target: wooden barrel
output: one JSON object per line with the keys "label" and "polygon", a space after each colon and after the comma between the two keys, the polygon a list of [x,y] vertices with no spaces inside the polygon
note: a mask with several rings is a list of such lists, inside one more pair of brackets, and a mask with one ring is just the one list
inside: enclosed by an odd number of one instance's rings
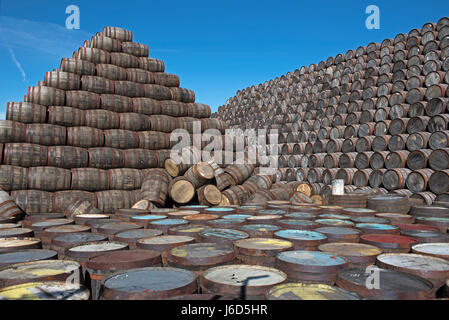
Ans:
{"label": "wooden barrel", "polygon": [[112,80],[101,77],[95,76],[82,76],[81,79],[81,88],[83,91],[87,91],[99,94],[114,94],[115,92],[115,88],[114,81]]}
{"label": "wooden barrel", "polygon": [[151,126],[151,130],[161,132],[170,133],[178,127],[178,123],[177,118],[172,117],[164,115],[154,115],[150,117]]}
{"label": "wooden barrel", "polygon": [[396,151],[405,150],[406,148],[406,142],[409,136],[408,134],[400,134],[391,137],[388,143],[388,150],[392,151],[392,152]]}
{"label": "wooden barrel", "polygon": [[27,101],[25,102],[46,106],[63,106],[65,102],[65,91],[55,88],[43,86],[36,87],[29,87],[27,97],[26,95]]}
{"label": "wooden barrel", "polygon": [[189,103],[187,106],[187,115],[188,117],[199,118],[209,118],[211,115],[211,110],[210,106],[204,104],[198,103]]}
{"label": "wooden barrel", "polygon": [[383,184],[383,177],[385,173],[388,170],[384,169],[376,169],[370,174],[369,181],[369,185],[373,188],[377,188],[382,186]]}
{"label": "wooden barrel", "polygon": [[140,195],[140,199],[150,201],[158,206],[163,207],[167,199],[168,190],[170,182],[170,178],[168,174],[164,170],[156,169],[150,169],[142,183]]}
{"label": "wooden barrel", "polygon": [[4,120],[0,121],[0,142],[4,143],[13,142],[25,142],[26,140],[26,133],[27,125],[19,122],[17,122],[6,120],[7,121]]}
{"label": "wooden barrel", "polygon": [[10,219],[15,220],[13,219],[18,219],[22,216],[22,212],[20,209],[14,202],[7,192],[6,192],[2,190],[0,192],[0,219]]}
{"label": "wooden barrel", "polygon": [[123,68],[110,64],[97,64],[96,67],[96,75],[107,79],[116,81],[119,80],[126,80],[127,78],[127,72],[125,68]]}
{"label": "wooden barrel", "polygon": [[[145,98],[149,98],[157,100],[172,100],[172,98],[171,87],[170,89],[166,87],[155,84],[142,84],[142,85],[144,92],[144,96]],[[190,102],[195,102],[193,101],[187,101]],[[183,102],[187,102],[185,101],[180,101]]]}
{"label": "wooden barrel", "polygon": [[136,68],[127,68],[126,71],[126,79],[122,79],[125,80],[142,84],[154,84],[154,77],[153,73],[148,72],[148,71]]}
{"label": "wooden barrel", "polygon": [[410,210],[410,204],[407,196],[397,195],[383,195],[379,196],[375,196],[369,197],[368,196],[367,203],[368,208],[374,210],[378,212],[383,212],[400,213],[407,214]]}
{"label": "wooden barrel", "polygon": [[161,114],[161,103],[160,101],[148,98],[132,98],[132,102],[133,112],[141,114],[150,115],[156,115]]}
{"label": "wooden barrel", "polygon": [[370,166],[370,162],[372,155],[373,157],[374,152],[368,151],[366,152],[362,152],[358,153],[354,162],[356,168],[359,169],[359,170],[368,168]]}
{"label": "wooden barrel", "polygon": [[382,151],[378,152],[374,152],[371,157],[370,162],[370,167],[375,170],[383,168],[385,166],[385,162],[387,158],[390,153],[389,151]]}
{"label": "wooden barrel", "polygon": [[66,129],[65,127],[48,124],[28,124],[26,130],[26,142],[30,143],[50,146],[57,145],[66,145],[67,135]]}
{"label": "wooden barrel", "polygon": [[449,114],[442,114],[438,115],[432,116],[428,123],[427,131],[433,133],[439,131],[443,131],[448,129],[449,118]]}
{"label": "wooden barrel", "polygon": [[60,66],[60,70],[66,72],[68,72],[80,75],[95,75],[95,64],[85,60],[83,60],[72,58],[62,58]]}
{"label": "wooden barrel", "polygon": [[437,171],[444,170],[449,168],[449,149],[445,148],[443,149],[438,149],[433,151],[429,156],[428,161],[429,165],[432,169]]}
{"label": "wooden barrel", "polygon": [[67,169],[84,167],[88,167],[88,152],[86,149],[74,147],[66,146],[55,146],[53,147],[48,147],[48,166],[58,167]]}
{"label": "wooden barrel", "polygon": [[27,181],[28,181],[27,187],[30,189],[48,191],[54,191],[65,190],[70,189],[71,183],[71,174],[70,170],[60,168],[52,167],[33,167],[29,168]]}
{"label": "wooden barrel", "polygon": [[21,190],[19,191],[12,191],[11,196],[19,208],[24,212],[30,215],[35,214],[44,213],[48,213],[52,212],[53,206],[53,194],[48,192],[43,191],[31,190]]}
{"label": "wooden barrel", "polygon": [[442,171],[437,171],[433,173],[429,181],[429,187],[432,192],[438,195],[441,194],[446,193],[449,189],[449,170],[440,170]]}
{"label": "wooden barrel", "polygon": [[361,170],[358,170],[358,171],[354,173],[353,180],[354,185],[355,185],[358,187],[363,187],[368,186],[369,182],[369,179],[373,171],[372,169],[365,169]]}
{"label": "wooden barrel", "polygon": [[[124,159],[124,167],[128,168],[141,169],[145,169],[156,168],[159,166],[157,154],[150,150],[138,149],[130,149],[128,150],[123,150],[122,152]],[[115,149],[110,149],[113,150]],[[121,150],[116,150],[119,151]]]}
{"label": "wooden barrel", "polygon": [[[75,218],[76,216],[85,215],[96,215],[100,216],[97,218],[102,218],[105,216],[100,214],[102,213],[88,201],[87,201],[80,199],[79,200],[75,200],[75,201],[68,205],[64,211],[66,217],[71,218]],[[75,222],[77,222],[76,219]]]}
{"label": "wooden barrel", "polygon": [[180,81],[179,77],[173,74],[159,72],[153,74],[154,78],[154,83],[162,86],[169,87],[179,87],[180,83]]}
{"label": "wooden barrel", "polygon": [[97,200],[95,194],[86,191],[72,190],[70,191],[61,191],[54,193],[53,200],[53,210],[57,212],[65,212],[66,208],[75,201],[80,200],[84,201],[88,201],[95,207],[97,207]]}
{"label": "wooden barrel", "polygon": [[94,109],[100,108],[101,102],[100,95],[92,92],[84,91],[66,91],[66,105],[71,107],[76,108],[83,110]]}
{"label": "wooden barrel", "polygon": [[47,147],[34,144],[7,143],[4,148],[4,154],[3,163],[7,165],[26,167],[41,166],[45,166],[48,162],[47,151]]}
{"label": "wooden barrel", "polygon": [[133,35],[131,31],[123,29],[124,28],[114,27],[104,27],[102,34],[110,38],[125,42],[131,42],[133,38]]}
{"label": "wooden barrel", "polygon": [[413,172],[408,176],[406,184],[407,184],[407,188],[411,190],[412,192],[417,193],[422,192],[427,190],[427,186],[431,176],[434,172],[432,169],[421,169]]}
{"label": "wooden barrel", "polygon": [[138,68],[139,66],[139,59],[133,55],[122,52],[112,52],[114,53],[110,53],[110,63],[117,66],[124,68]]}
{"label": "wooden barrel", "polygon": [[143,85],[139,83],[128,81],[123,81],[117,80],[119,81],[114,81],[114,93],[117,95],[129,97],[133,98],[134,97],[144,97],[145,93]]}
{"label": "wooden barrel", "polygon": [[390,169],[385,173],[383,181],[383,184],[385,188],[391,191],[394,190],[401,189],[405,188],[408,175],[412,172],[411,170],[402,168],[393,168],[395,169]]}
{"label": "wooden barrel", "polygon": [[80,76],[76,74],[62,71],[58,70],[52,71],[46,72],[45,78],[43,83],[45,87],[46,86],[55,88],[63,90],[79,90],[80,86]]}
{"label": "wooden barrel", "polygon": [[446,131],[438,131],[431,134],[428,144],[431,149],[433,150],[445,148],[449,147],[449,131],[445,130]]}
{"label": "wooden barrel", "polygon": [[194,186],[196,188],[198,188],[204,185],[214,178],[214,169],[208,164],[204,162],[201,162],[194,165],[189,169],[187,171],[184,175],[184,177],[188,179]]}
{"label": "wooden barrel", "polygon": [[421,150],[417,150],[412,152],[408,155],[407,162],[407,166],[412,170],[416,170],[423,169],[427,167],[428,160],[432,152],[433,151],[428,149],[425,149]]}
{"label": "wooden barrel", "polygon": [[91,40],[84,43],[84,47],[91,47],[96,48],[110,52],[119,52],[122,50],[121,43],[120,41],[104,35],[104,33],[97,33],[97,35],[93,36]]}
{"label": "wooden barrel", "polygon": [[400,168],[405,168],[407,163],[408,155],[409,157],[410,152],[405,150],[400,150],[398,151],[392,152],[386,157],[385,162],[385,166],[387,169]]}
{"label": "wooden barrel", "polygon": [[96,110],[87,110],[85,113],[85,126],[95,128],[106,130],[104,129],[118,129],[120,126],[120,119],[118,114],[110,111],[98,109]]}
{"label": "wooden barrel", "polygon": [[48,107],[48,123],[50,124],[70,127],[73,126],[83,126],[85,120],[83,111],[75,108],[65,107]]}
{"label": "wooden barrel", "polygon": [[80,48],[79,48],[78,52],[74,52],[73,57],[74,58],[91,62],[95,64],[109,64],[111,61],[111,57],[109,52],[96,48],[82,47]]}
{"label": "wooden barrel", "polygon": [[41,105],[24,102],[16,103],[12,102],[8,102],[6,112],[6,120],[14,121],[24,123],[45,123],[47,116],[47,108]]}
{"label": "wooden barrel", "polygon": [[139,147],[139,137],[136,132],[127,130],[114,129],[114,130],[104,130],[105,143],[105,147],[113,148],[118,149],[134,149]]}
{"label": "wooden barrel", "polygon": [[98,169],[92,168],[76,168],[72,170],[72,179],[71,188],[72,190],[93,191],[103,191],[109,189],[109,172],[105,170]]}
{"label": "wooden barrel", "polygon": [[170,90],[172,97],[173,100],[188,103],[194,103],[195,101],[195,93],[191,90],[183,88],[173,87],[171,87]]}
{"label": "wooden barrel", "polygon": [[359,153],[353,152],[349,153],[346,153],[342,154],[339,160],[339,167],[342,168],[354,168],[355,166],[355,159]]}
{"label": "wooden barrel", "polygon": [[139,43],[133,42],[122,42],[121,44],[121,48],[123,52],[139,57],[148,57],[149,53],[149,48],[147,45]]}
{"label": "wooden barrel", "polygon": [[164,72],[165,70],[165,65],[163,61],[157,59],[144,57],[140,57],[139,60],[139,68],[142,69],[152,72]]}
{"label": "wooden barrel", "polygon": [[137,133],[139,141],[139,145],[138,147],[142,149],[153,150],[167,149],[171,147],[170,136],[168,133],[153,131],[145,131]]}
{"label": "wooden barrel", "polygon": [[89,167],[101,169],[106,169],[123,168],[125,165],[125,158],[124,151],[118,149],[110,148],[88,148],[89,158]]}
{"label": "wooden barrel", "polygon": [[28,169],[16,166],[2,165],[0,167],[0,189],[5,190],[3,191],[23,190],[27,189],[27,179]]}
{"label": "wooden barrel", "polygon": [[136,113],[121,113],[119,114],[120,124],[120,129],[134,131],[143,131],[150,130],[150,120],[148,116]]}
{"label": "wooden barrel", "polygon": [[143,177],[140,171],[136,169],[121,168],[119,169],[112,169],[108,170],[109,182],[109,188],[115,190],[136,190],[141,188]]}
{"label": "wooden barrel", "polygon": [[118,190],[109,190],[111,191],[96,192],[95,195],[97,197],[98,205],[98,209],[102,212],[108,214],[113,214],[116,210],[126,208],[131,208],[136,202],[135,196],[132,191]]}
{"label": "wooden barrel", "polygon": [[[219,205],[222,200],[222,194],[221,192],[216,186],[212,185],[207,185],[199,188],[197,191],[199,203],[202,205],[213,206]],[[245,201],[246,203],[246,201],[248,197],[246,197]]]}
{"label": "wooden barrel", "polygon": [[425,132],[429,121],[431,117],[423,116],[419,116],[410,119],[407,124],[407,131],[410,135],[411,134],[419,132]]}

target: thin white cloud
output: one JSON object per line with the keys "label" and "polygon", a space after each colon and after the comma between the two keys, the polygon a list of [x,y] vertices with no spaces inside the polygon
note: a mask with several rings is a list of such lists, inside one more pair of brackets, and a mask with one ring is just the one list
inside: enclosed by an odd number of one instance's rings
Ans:
{"label": "thin white cloud", "polygon": [[1,39],[0,44],[1,45],[15,49],[28,50],[35,52],[43,53],[58,57],[67,56],[71,56],[74,50],[83,45],[84,41],[91,38],[94,34],[83,30],[69,30],[61,25],[44,22],[34,21],[9,17],[5,16],[0,16],[0,35]]}
{"label": "thin white cloud", "polygon": [[23,81],[26,82],[26,76],[25,72],[22,67],[21,65],[15,56],[13,49],[9,46],[8,45],[8,49],[12,59],[15,64],[21,73],[23,78]]}

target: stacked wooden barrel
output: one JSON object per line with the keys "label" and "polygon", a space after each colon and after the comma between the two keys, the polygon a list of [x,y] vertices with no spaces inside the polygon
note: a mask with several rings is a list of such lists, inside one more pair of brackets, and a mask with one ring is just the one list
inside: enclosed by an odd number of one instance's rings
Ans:
{"label": "stacked wooden barrel", "polygon": [[[121,208],[129,208],[141,199],[141,188],[145,186],[148,170],[164,167],[166,159],[170,157],[170,151],[177,141],[169,139],[174,129],[185,129],[190,135],[199,134],[209,129],[218,129],[218,135],[224,134],[224,123],[216,119],[210,119],[211,111],[209,106],[195,102],[195,92],[180,87],[179,77],[165,72],[165,62],[149,57],[149,49],[146,45],[134,42],[131,31],[110,27],[95,35],[69,58],[63,58],[59,68],[46,73],[45,79],[36,86],[30,87],[24,101],[8,103],[6,121],[0,121],[0,189],[8,192],[20,208],[28,214],[37,214],[61,212],[72,202],[79,199],[88,201],[102,212],[112,213]],[[198,127],[199,132],[194,132],[194,126]]]}
{"label": "stacked wooden barrel", "polygon": [[393,39],[386,39],[379,43],[371,43],[312,65],[303,67],[280,77],[239,91],[223,105],[213,117],[224,120],[231,128],[278,130],[279,177],[286,181],[301,181],[324,184],[321,193],[329,194],[329,183],[334,179],[344,179],[346,185],[354,185],[358,188],[383,188],[390,192],[405,194],[431,205],[434,201],[446,199],[449,187],[449,18],[442,18],[436,23],[426,23],[422,28],[399,34]]}

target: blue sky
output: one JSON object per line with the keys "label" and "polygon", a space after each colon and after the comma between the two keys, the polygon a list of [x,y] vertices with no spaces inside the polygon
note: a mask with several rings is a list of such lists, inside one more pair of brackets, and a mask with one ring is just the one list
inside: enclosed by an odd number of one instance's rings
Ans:
{"label": "blue sky", "polygon": [[[198,102],[209,104],[214,111],[238,90],[252,85],[261,83],[306,65],[320,61],[374,41],[378,42],[414,28],[420,28],[425,22],[435,22],[443,16],[449,16],[449,0],[371,1],[357,0],[337,1],[291,1],[199,0],[181,1],[129,0],[125,1],[105,0],[78,1],[52,0],[0,0],[0,118],[4,117],[7,102],[22,101],[28,87],[44,79],[45,72],[57,68],[62,57],[69,57],[88,39],[105,26],[121,26],[134,32],[134,41],[150,45],[150,56],[164,60],[167,72],[174,73],[181,77],[181,86],[195,90]],[[81,30],[65,30],[66,10],[67,5],[76,5],[80,8]],[[380,30],[369,30],[364,26],[367,15],[364,11],[368,5],[377,5],[380,9]]]}

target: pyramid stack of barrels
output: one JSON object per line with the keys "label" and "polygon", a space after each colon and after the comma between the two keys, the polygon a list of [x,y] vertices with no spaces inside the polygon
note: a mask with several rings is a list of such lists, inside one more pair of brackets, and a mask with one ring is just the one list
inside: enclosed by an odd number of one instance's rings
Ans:
{"label": "pyramid stack of barrels", "polygon": [[276,129],[280,132],[278,139],[279,168],[278,175],[284,181],[303,181],[312,185],[313,192],[329,197],[331,190],[329,185],[333,179],[344,179],[347,190],[378,188],[383,192],[392,192],[423,200],[426,204],[432,204],[437,200],[449,202],[449,18],[442,18],[436,23],[427,23],[420,29],[413,29],[407,34],[399,34],[392,39],[386,39],[379,43],[372,43],[300,69],[259,85],[241,90],[212,116],[225,121],[229,127],[245,129],[252,128]]}
{"label": "pyramid stack of barrels", "polygon": [[[173,163],[168,164],[168,172],[164,169],[174,143],[169,136],[176,129],[185,129],[192,137],[194,125],[198,124],[203,132],[209,129],[216,129],[221,139],[225,129],[223,121],[210,118],[211,110],[209,106],[195,102],[195,92],[180,87],[180,77],[165,72],[165,65],[163,61],[149,57],[149,46],[134,42],[130,31],[114,27],[108,27],[95,35],[73,54],[73,58],[63,58],[59,69],[47,72],[43,81],[36,86],[30,87],[23,102],[12,102],[7,105],[6,121],[0,121],[0,188],[8,193],[21,210],[29,215],[64,212],[68,205],[77,200],[87,201],[101,212],[109,214],[118,209],[129,208],[144,198],[153,201],[146,206],[169,206],[167,195],[172,178],[185,173],[189,167],[179,168]],[[215,170],[207,166],[206,173],[193,170],[206,166],[201,164],[186,173],[192,179],[204,173],[206,177],[195,183],[176,184],[173,193],[179,195],[187,184],[189,188],[198,189],[215,181],[215,175],[220,176],[218,188],[209,187],[201,189],[201,202],[207,202],[207,198],[213,198],[213,205],[221,203],[221,192],[230,187],[241,185],[253,174],[254,166],[244,165],[228,169],[219,167],[210,157]],[[185,204],[191,200],[184,193],[178,203]],[[192,198],[198,192],[190,190]],[[234,196],[233,189],[226,192]]]}

